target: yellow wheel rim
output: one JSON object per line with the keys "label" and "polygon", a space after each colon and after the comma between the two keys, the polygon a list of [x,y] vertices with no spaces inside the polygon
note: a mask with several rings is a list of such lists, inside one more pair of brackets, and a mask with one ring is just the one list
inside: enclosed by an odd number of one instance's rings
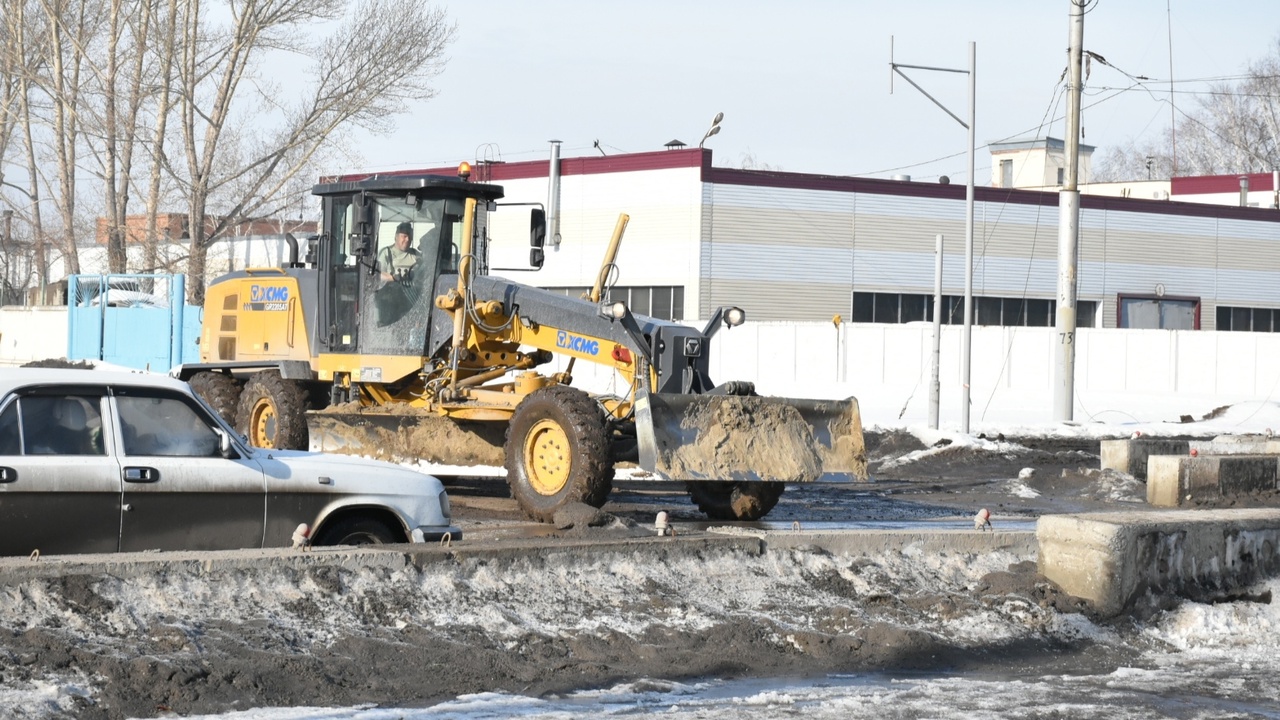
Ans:
{"label": "yellow wheel rim", "polygon": [[270,401],[264,398],[258,400],[255,404],[251,416],[249,429],[251,444],[263,448],[274,448],[273,439],[276,431],[277,419],[274,407]]}
{"label": "yellow wheel rim", "polygon": [[543,419],[536,422],[525,437],[523,459],[526,474],[533,489],[539,494],[550,496],[559,493],[567,484],[571,468],[569,441],[567,435],[558,423],[550,419]]}

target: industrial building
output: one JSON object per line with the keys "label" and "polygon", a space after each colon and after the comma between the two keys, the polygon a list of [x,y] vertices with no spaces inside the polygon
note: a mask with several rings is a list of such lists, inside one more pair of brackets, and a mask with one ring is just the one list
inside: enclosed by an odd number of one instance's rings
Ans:
{"label": "industrial building", "polygon": [[[944,235],[944,319],[949,323],[963,322],[966,187],[960,185],[715,167],[710,150],[677,148],[668,151],[559,159],[558,242],[550,242],[545,268],[520,280],[576,294],[592,284],[620,212],[630,216],[611,297],[628,301],[635,311],[675,319],[705,318],[721,305],[740,305],[753,320],[904,323],[932,318],[936,235]],[[1275,209],[1087,194],[1081,200],[1078,294],[1080,327],[1280,331],[1280,214]],[[973,293],[977,325],[1053,326],[1057,277],[1058,199],[1057,191],[975,187]],[[523,162],[483,162],[475,168],[473,179],[503,185],[507,202],[548,202],[550,160]],[[494,267],[518,266],[527,249],[519,226],[503,223],[497,212],[493,230]],[[1197,179],[1196,189],[1209,190],[1232,179]],[[1260,176],[1254,191],[1268,190],[1270,176]]]}

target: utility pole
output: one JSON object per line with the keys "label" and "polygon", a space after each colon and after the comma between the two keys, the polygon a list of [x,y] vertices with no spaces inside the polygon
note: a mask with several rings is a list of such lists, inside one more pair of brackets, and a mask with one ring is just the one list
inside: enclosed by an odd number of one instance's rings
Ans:
{"label": "utility pole", "polygon": [[[971,349],[973,306],[972,289],[974,234],[974,185],[976,130],[976,42],[969,42],[969,66],[967,70],[902,64],[893,61],[893,39],[891,35],[891,56],[890,93],[895,72],[960,124],[968,130],[968,181],[966,187],[965,252],[965,287],[962,344],[962,370],[961,393],[962,413],[961,432],[968,434],[970,427],[971,404],[970,395],[971,363]],[[903,68],[910,69],[964,74],[968,74],[968,121],[962,120],[927,92],[903,72]]]}
{"label": "utility pole", "polygon": [[1068,101],[1066,122],[1064,183],[1059,200],[1059,239],[1056,326],[1058,345],[1058,356],[1055,366],[1054,421],[1068,422],[1073,419],[1076,330],[1077,253],[1079,233],[1080,195],[1078,189],[1080,120],[1084,5],[1086,0],[1069,0],[1071,5],[1068,57]]}

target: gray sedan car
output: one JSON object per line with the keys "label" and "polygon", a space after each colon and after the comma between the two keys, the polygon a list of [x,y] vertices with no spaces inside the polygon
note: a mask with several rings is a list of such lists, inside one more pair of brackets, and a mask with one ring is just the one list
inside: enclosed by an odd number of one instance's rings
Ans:
{"label": "gray sedan car", "polygon": [[203,550],[290,546],[304,523],[309,541],[317,545],[416,542],[461,537],[461,531],[451,523],[449,501],[439,479],[393,464],[349,456],[251,448],[182,382],[154,374],[72,369],[0,368],[0,555],[166,550]]}

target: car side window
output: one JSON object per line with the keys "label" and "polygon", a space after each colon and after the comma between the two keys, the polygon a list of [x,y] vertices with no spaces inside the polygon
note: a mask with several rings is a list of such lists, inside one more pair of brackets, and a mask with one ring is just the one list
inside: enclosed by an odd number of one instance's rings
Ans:
{"label": "car side window", "polygon": [[117,395],[116,401],[123,439],[124,455],[137,456],[219,457],[219,437],[208,421],[183,398],[156,394]]}
{"label": "car side window", "polygon": [[20,455],[21,441],[18,419],[18,403],[16,399],[0,411],[0,456]]}
{"label": "car side window", "polygon": [[100,398],[91,396],[43,394],[19,398],[19,414],[21,423],[24,455],[105,455],[105,450],[102,435],[102,419],[100,411]]}

